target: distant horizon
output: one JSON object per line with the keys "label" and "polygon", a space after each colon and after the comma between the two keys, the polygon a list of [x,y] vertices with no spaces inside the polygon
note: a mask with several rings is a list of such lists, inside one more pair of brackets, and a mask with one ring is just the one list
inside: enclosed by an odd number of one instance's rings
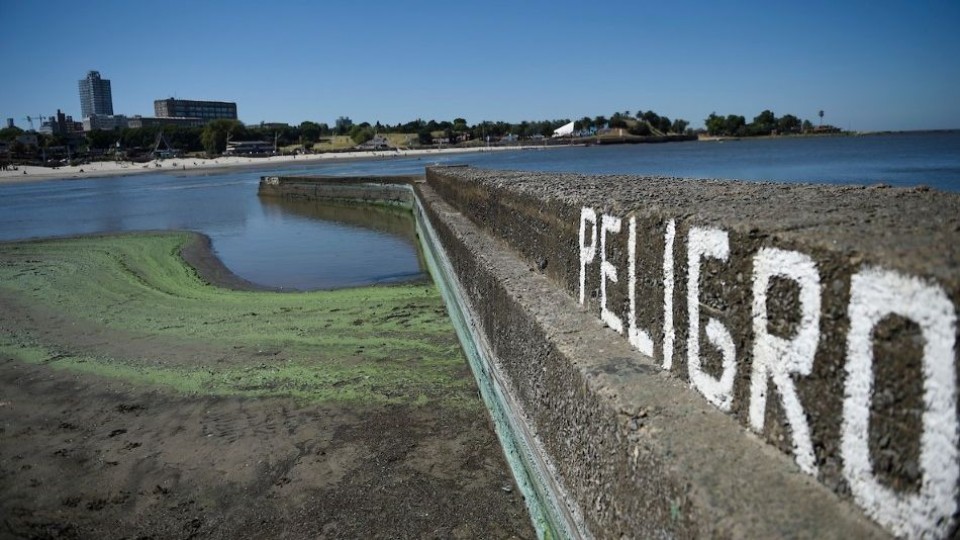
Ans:
{"label": "distant horizon", "polygon": [[0,118],[27,130],[26,116],[51,116],[58,109],[81,121],[77,82],[93,69],[111,81],[115,114],[153,116],[153,100],[170,98],[236,102],[240,120],[249,125],[275,121],[295,125],[307,120],[332,125],[340,115],[361,122],[395,125],[418,119],[518,122],[567,119],[643,110],[689,121],[692,128],[701,128],[709,113],[742,115],[749,121],[765,109],[819,123],[818,111],[825,111],[823,122],[850,132],[960,130],[960,62],[959,3],[937,0],[920,4],[812,2],[801,5],[775,5],[754,1],[728,6],[702,1],[673,5],[615,2],[586,6],[573,1],[514,3],[494,1],[478,5],[432,2],[412,6],[373,0],[360,6],[321,6],[295,0],[264,7],[256,2],[196,3],[172,0],[161,11],[145,5],[93,1],[82,5],[54,0],[43,4],[9,3],[3,7],[7,29],[0,37],[4,50],[14,51],[6,61],[4,85],[0,85]]}

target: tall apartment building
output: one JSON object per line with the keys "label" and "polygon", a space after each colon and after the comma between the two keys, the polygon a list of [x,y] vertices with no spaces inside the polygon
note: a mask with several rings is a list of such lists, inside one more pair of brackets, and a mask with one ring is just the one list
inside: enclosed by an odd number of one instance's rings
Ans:
{"label": "tall apartment building", "polygon": [[184,100],[172,98],[167,99],[154,101],[155,116],[159,118],[172,117],[200,118],[207,121],[217,119],[238,119],[236,103],[232,102],[202,101]]}
{"label": "tall apartment building", "polygon": [[96,115],[113,115],[112,97],[111,84],[110,80],[102,79],[98,71],[89,71],[85,79],[78,81],[80,99],[81,103],[81,117],[85,118]]}

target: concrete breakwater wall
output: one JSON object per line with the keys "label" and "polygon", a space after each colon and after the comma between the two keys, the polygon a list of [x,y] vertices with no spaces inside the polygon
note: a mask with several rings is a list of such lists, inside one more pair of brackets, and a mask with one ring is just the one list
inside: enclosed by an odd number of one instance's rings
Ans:
{"label": "concrete breakwater wall", "polygon": [[335,177],[331,176],[266,176],[261,178],[258,190],[259,196],[276,197],[288,199],[323,200],[348,204],[372,204],[411,207],[413,200],[413,193],[409,186],[418,181],[422,181],[423,176],[370,176]]}
{"label": "concrete breakwater wall", "polygon": [[554,498],[565,507],[565,535],[590,537],[651,536],[829,537],[948,536],[957,534],[958,434],[956,316],[960,292],[960,197],[927,191],[499,172],[433,167],[414,189],[441,243],[491,351],[491,368],[503,378],[517,417],[533,435],[533,448],[556,484]]}

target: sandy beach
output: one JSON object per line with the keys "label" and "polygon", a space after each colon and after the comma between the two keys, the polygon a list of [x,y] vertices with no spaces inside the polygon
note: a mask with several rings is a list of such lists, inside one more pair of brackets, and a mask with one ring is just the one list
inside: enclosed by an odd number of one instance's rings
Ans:
{"label": "sandy beach", "polygon": [[329,161],[427,156],[496,151],[516,151],[523,147],[486,147],[482,148],[411,149],[391,151],[366,151],[260,157],[232,156],[223,156],[211,159],[190,157],[155,160],[145,163],[135,163],[127,161],[105,161],[93,162],[78,166],[45,167],[35,166],[19,166],[17,170],[0,171],[0,184],[61,179],[71,179],[130,175],[144,173],[173,171],[186,172],[210,172],[222,169],[245,168],[269,168],[286,165],[317,163]]}

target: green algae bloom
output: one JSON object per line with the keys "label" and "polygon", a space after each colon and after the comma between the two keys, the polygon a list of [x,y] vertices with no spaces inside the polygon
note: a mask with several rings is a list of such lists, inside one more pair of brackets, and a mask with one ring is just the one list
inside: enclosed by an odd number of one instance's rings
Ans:
{"label": "green algae bloom", "polygon": [[291,293],[231,290],[205,283],[180,255],[183,245],[200,240],[192,233],[175,232],[116,235],[0,244],[0,300],[5,307],[0,317],[0,356],[170,390],[197,395],[292,396],[313,402],[433,405],[479,407],[474,384],[438,290],[433,284],[412,284]]}

